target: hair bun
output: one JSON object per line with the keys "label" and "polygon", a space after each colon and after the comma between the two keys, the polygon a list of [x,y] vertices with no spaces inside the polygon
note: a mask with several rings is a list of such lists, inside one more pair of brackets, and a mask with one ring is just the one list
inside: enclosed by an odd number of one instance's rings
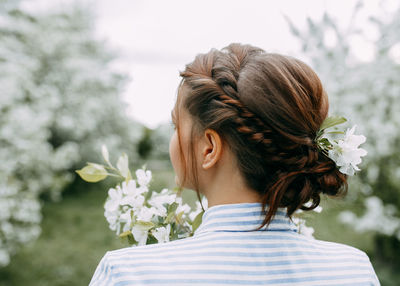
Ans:
{"label": "hair bun", "polygon": [[[311,146],[307,147],[308,152],[301,156],[296,156],[280,161],[280,165],[285,162],[287,166],[281,165],[281,169],[287,171],[280,171],[276,173],[277,180],[269,188],[269,193],[281,194],[281,206],[287,207],[288,215],[292,215],[297,209],[307,210],[311,210],[319,206],[321,193],[333,196],[339,196],[345,194],[347,190],[347,176],[339,171],[334,161],[316,149]],[[271,201],[271,197],[266,196],[266,199]],[[311,206],[304,205],[311,201]]]}

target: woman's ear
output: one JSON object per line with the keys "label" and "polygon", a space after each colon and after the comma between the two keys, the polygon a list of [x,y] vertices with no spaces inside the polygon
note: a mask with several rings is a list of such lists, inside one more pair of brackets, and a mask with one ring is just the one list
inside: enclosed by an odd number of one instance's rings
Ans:
{"label": "woman's ear", "polygon": [[223,143],[221,138],[219,134],[214,130],[210,129],[206,129],[204,132],[203,141],[201,145],[202,167],[205,170],[210,168],[214,166],[220,159],[222,155]]}

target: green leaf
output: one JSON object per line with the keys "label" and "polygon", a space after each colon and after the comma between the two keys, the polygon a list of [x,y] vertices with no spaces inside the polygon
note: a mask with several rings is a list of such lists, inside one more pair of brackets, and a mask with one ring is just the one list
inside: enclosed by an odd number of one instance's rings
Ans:
{"label": "green leaf", "polygon": [[133,234],[131,234],[127,236],[128,240],[128,242],[130,245],[137,244],[137,242],[134,238]]}
{"label": "green leaf", "polygon": [[166,218],[165,221],[166,225],[167,224],[171,223],[174,217],[174,213],[169,213]]}
{"label": "green leaf", "polygon": [[123,238],[131,234],[132,234],[130,230],[124,232],[120,234],[119,233],[119,237]]}
{"label": "green leaf", "polygon": [[133,235],[130,230],[124,232],[119,235],[120,238],[127,238],[129,244],[132,245],[137,243],[137,241],[135,240]]}
{"label": "green leaf", "polygon": [[200,225],[202,221],[202,217],[204,213],[204,211],[201,211],[195,218],[193,221],[192,226],[192,232],[194,233],[195,231]]}
{"label": "green leaf", "polygon": [[171,204],[168,208],[168,213],[175,213],[175,212],[179,205],[177,202],[175,202]]}
{"label": "green leaf", "polygon": [[173,218],[174,218],[176,209],[178,208],[178,203],[175,202],[170,205],[169,205],[167,213],[168,213],[168,214],[165,220],[165,223],[169,223],[172,222]]}
{"label": "green leaf", "polygon": [[319,144],[325,146],[330,146],[331,144],[331,142],[326,138],[323,138],[319,139]]}
{"label": "green leaf", "polygon": [[101,165],[93,163],[88,163],[88,166],[86,166],[80,170],[76,170],[76,173],[84,180],[88,182],[96,182],[100,181],[104,179],[108,176],[108,174],[105,168]]}
{"label": "green leaf", "polygon": [[345,134],[345,132],[341,131],[329,131],[331,132],[326,132],[326,134]]}
{"label": "green leaf", "polygon": [[341,124],[347,121],[347,119],[341,116],[328,116],[321,125],[320,130],[324,130],[331,127]]}
{"label": "green leaf", "polygon": [[177,223],[178,222],[180,222],[184,213],[184,211],[179,212],[176,216]]}
{"label": "green leaf", "polygon": [[141,221],[137,221],[136,224],[145,230],[148,230],[154,227],[156,225],[152,222]]}

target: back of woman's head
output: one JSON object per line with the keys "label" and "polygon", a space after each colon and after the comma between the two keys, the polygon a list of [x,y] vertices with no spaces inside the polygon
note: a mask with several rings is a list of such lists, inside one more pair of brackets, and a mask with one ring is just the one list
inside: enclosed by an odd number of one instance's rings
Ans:
{"label": "back of woman's head", "polygon": [[[180,73],[189,91],[179,100],[180,106],[186,109],[193,118],[196,134],[209,128],[214,130],[222,137],[234,154],[239,168],[247,185],[261,195],[264,212],[268,208],[264,224],[268,224],[279,207],[287,207],[289,217],[298,209],[314,209],[320,202],[320,193],[335,196],[347,189],[346,176],[337,170],[336,163],[319,151],[314,140],[318,130],[328,114],[328,98],[317,75],[308,65],[294,58],[272,53],[267,53],[259,48],[248,45],[232,44],[220,50],[213,49],[206,54],[200,54]],[[304,205],[311,201],[311,206]],[[195,167],[191,170],[196,173]]]}

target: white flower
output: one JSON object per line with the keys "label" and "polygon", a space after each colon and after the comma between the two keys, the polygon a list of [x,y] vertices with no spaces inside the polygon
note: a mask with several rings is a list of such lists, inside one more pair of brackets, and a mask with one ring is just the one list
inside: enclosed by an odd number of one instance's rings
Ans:
{"label": "white flower", "polygon": [[384,205],[381,199],[375,196],[372,196],[365,199],[364,203],[366,208],[365,213],[361,217],[357,217],[353,212],[349,211],[343,211],[339,216],[340,221],[347,224],[351,225],[353,229],[359,232],[370,231],[375,231],[389,236],[394,235],[397,233],[397,237],[400,238],[400,219],[396,215],[396,209],[392,204]]}
{"label": "white flower", "polygon": [[109,228],[114,231],[117,231],[117,235],[119,234],[120,228],[120,223],[119,219],[120,215],[120,211],[116,210],[111,212],[106,210],[104,213],[104,215],[106,218],[109,224]]}
{"label": "white flower", "polygon": [[128,212],[123,213],[120,215],[120,219],[121,223],[124,223],[123,229],[122,231],[124,232],[130,229],[132,222],[132,217],[131,210],[126,211]]}
{"label": "white flower", "polygon": [[171,225],[169,224],[165,227],[161,227],[154,229],[151,231],[152,235],[156,238],[159,243],[169,242],[169,238],[171,227]]}
{"label": "white flower", "polygon": [[314,238],[313,233],[314,233],[314,229],[313,227],[309,227],[304,224],[306,223],[303,223],[300,227],[299,233],[302,234],[307,237],[315,239]]}
{"label": "white flower", "polygon": [[147,240],[148,234],[148,228],[143,226],[139,224],[137,224],[132,227],[131,231],[134,237],[134,238],[138,243],[138,245],[145,245]]}
{"label": "white flower", "polygon": [[355,124],[351,129],[347,129],[345,134],[344,139],[340,140],[336,143],[332,143],[333,149],[328,152],[329,156],[336,164],[339,168],[340,172],[349,175],[354,175],[354,172],[361,170],[356,166],[362,162],[361,157],[367,155],[367,151],[361,148],[358,148],[359,145],[365,142],[366,138],[362,135],[354,135],[354,133],[356,126]]}
{"label": "white flower", "polygon": [[314,228],[312,227],[306,226],[306,222],[304,219],[297,217],[293,217],[292,219],[295,224],[297,225],[299,234],[301,234],[307,237],[314,239],[313,232],[314,234]]}
{"label": "white flower", "polygon": [[168,189],[164,189],[159,193],[153,193],[151,199],[147,202],[156,209],[159,216],[166,216],[167,214],[167,210],[164,204],[168,204],[169,205],[176,201],[176,194],[170,194]]}
{"label": "white flower", "polygon": [[126,196],[121,200],[121,204],[124,205],[128,205],[134,208],[139,208],[143,206],[144,201],[144,197],[141,195],[137,196]]}
{"label": "white flower", "polygon": [[150,170],[144,171],[146,170],[140,169],[139,168],[136,172],[136,176],[139,184],[141,186],[147,186],[151,180],[152,176],[152,174]]}
{"label": "white flower", "polygon": [[148,191],[148,189],[146,185],[137,187],[136,182],[135,180],[129,180],[127,184],[126,181],[123,181],[122,184],[122,191],[124,195],[131,196],[136,196]]}
{"label": "white flower", "polygon": [[178,214],[182,212],[187,215],[188,214],[190,213],[191,209],[189,205],[187,204],[179,204],[179,205],[176,211],[176,214]]}
{"label": "white flower", "polygon": [[324,209],[320,206],[318,206],[314,209],[312,210],[316,212],[318,213],[322,213],[320,212]]}
{"label": "white flower", "polygon": [[[119,185],[114,188],[110,188],[108,192],[108,197],[104,206],[105,210],[104,214],[109,224],[109,228],[119,234],[123,232],[131,231],[136,245],[146,245],[149,233],[160,243],[169,242],[171,231],[179,238],[187,237],[190,233],[191,226],[188,220],[202,211],[200,203],[196,202],[197,208],[195,212],[191,212],[191,208],[188,204],[184,204],[181,197],[175,192],[166,188],[163,189],[159,192],[151,192],[151,197],[147,200],[150,191],[148,185],[151,180],[151,171],[147,171],[140,169],[135,172],[136,176],[135,180],[124,181]],[[167,223],[162,221],[166,219],[168,214],[168,210],[172,204],[178,204],[174,214],[182,214],[179,220],[172,222],[173,219]],[[204,196],[202,201],[203,205],[207,208],[207,201]]]}
{"label": "white flower", "polygon": [[154,215],[158,215],[157,210],[153,207],[150,208],[143,206],[139,211],[137,214],[137,220],[148,222],[150,222],[152,218]]}
{"label": "white flower", "polygon": [[118,185],[116,188],[117,189],[111,188],[109,189],[108,194],[108,198],[105,204],[105,209],[110,212],[116,211],[121,204],[123,194],[121,189]]}
{"label": "white flower", "polygon": [[[315,212],[319,213],[324,209],[321,206],[318,206],[312,210]],[[304,204],[304,206],[309,207],[313,206],[312,205],[312,203],[313,202],[309,201],[308,202]],[[296,210],[297,214],[298,213],[304,212],[300,209]]]}

